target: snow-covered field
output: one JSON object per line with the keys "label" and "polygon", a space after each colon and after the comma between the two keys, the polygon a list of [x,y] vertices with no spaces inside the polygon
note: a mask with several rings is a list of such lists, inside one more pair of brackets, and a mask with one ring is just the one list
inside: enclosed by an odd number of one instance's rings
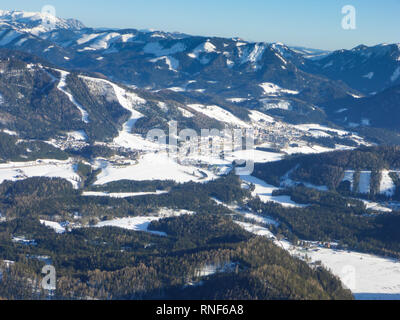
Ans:
{"label": "snow-covered field", "polygon": [[323,248],[319,248],[315,251],[307,251],[307,255],[314,261],[321,261],[324,266],[332,271],[332,273],[338,276],[342,281],[353,293],[357,299],[400,299],[400,262],[397,260],[380,257],[372,255],[348,251],[336,250]]}
{"label": "snow-covered field", "polygon": [[254,214],[254,213],[243,210],[237,209],[236,212],[246,219],[254,221],[258,223],[264,224],[277,226],[279,225],[276,221],[271,218],[258,215]]}
{"label": "snow-covered field", "polygon": [[268,229],[264,227],[254,224],[246,222],[236,221],[234,222],[244,229],[249,232],[260,236],[264,236],[268,238],[275,239],[275,237],[272,232]]}
{"label": "snow-covered field", "polygon": [[[307,132],[314,131],[318,131],[327,133],[332,132],[336,133],[341,136],[349,134],[349,132],[348,131],[336,129],[328,127],[318,124],[302,124],[293,126],[299,130]],[[356,136],[357,137],[361,139],[360,137]]]}
{"label": "snow-covered field", "polygon": [[250,113],[249,115],[250,119],[254,122],[252,123],[256,125],[259,123],[257,122],[272,123],[276,121],[271,117],[261,112],[255,110],[251,110],[249,111]]}
{"label": "snow-covered field", "polygon": [[248,124],[238,118],[228,111],[220,107],[215,105],[211,105],[207,106],[208,105],[194,104],[189,104],[188,107],[211,118],[213,118],[219,121],[225,122],[235,126],[239,126],[244,128],[248,128],[249,126]]}
{"label": "snow-covered field", "polygon": [[146,44],[146,46],[142,50],[146,53],[152,54],[157,57],[165,56],[169,56],[185,50],[186,49],[186,45],[182,43],[177,43],[173,45],[173,46],[169,48],[165,48],[158,42],[153,42]]}
{"label": "snow-covered field", "polygon": [[359,186],[358,189],[359,193],[368,194],[370,191],[371,173],[370,171],[361,171],[360,174]]}
{"label": "snow-covered field", "polygon": [[279,203],[283,206],[290,207],[304,207],[304,205],[298,204],[292,201],[289,196],[284,195],[280,196],[272,196],[272,192],[280,189],[268,184],[260,179],[252,176],[241,176],[242,180],[248,183],[251,183],[255,185],[255,189],[253,193],[254,196],[259,196],[260,200],[264,202],[274,202]]}
{"label": "snow-covered field", "polygon": [[[379,193],[385,195],[389,197],[393,196],[396,190],[396,186],[393,180],[390,176],[391,171],[387,170],[381,170],[381,179],[379,187]],[[371,176],[371,171],[360,171],[360,178],[359,185],[355,188],[358,192],[366,194],[370,192]],[[346,170],[344,177],[342,181],[350,181],[351,185],[352,190],[354,186],[354,176],[355,170]],[[375,204],[371,205],[375,207]]]}
{"label": "snow-covered field", "polygon": [[263,216],[256,214],[237,205],[229,205],[215,198],[212,198],[217,204],[222,205],[226,207],[235,212],[242,217],[248,220],[251,220],[258,223],[263,224],[278,226],[280,224],[271,218],[272,217]]}
{"label": "snow-covered field", "polygon": [[306,154],[322,153],[325,152],[332,151],[332,149],[324,147],[317,145],[310,146],[306,145],[301,145],[297,146],[290,146],[282,149],[281,151],[283,151],[290,155],[299,153]]}
{"label": "snow-covered field", "polygon": [[265,99],[260,99],[260,101],[262,104],[262,110],[265,111],[274,109],[291,110],[292,106],[290,101],[282,99],[277,100],[269,98],[263,98]]}
{"label": "snow-covered field", "polygon": [[233,103],[240,103],[248,100],[248,98],[242,98],[239,97],[235,98],[227,98],[226,100]]}
{"label": "snow-covered field", "polygon": [[290,170],[281,178],[280,185],[282,187],[288,188],[296,186],[300,184],[301,184],[307,187],[308,188],[315,189],[321,191],[327,191],[330,189],[326,186],[318,186],[308,182],[302,181],[295,181],[290,178],[291,175],[293,171],[294,171],[299,167],[297,166]]}
{"label": "snow-covered field", "polygon": [[198,277],[204,277],[212,275],[216,273],[217,273],[217,266],[213,265],[209,264],[211,265],[206,265],[202,267],[194,273]]}
{"label": "snow-covered field", "polygon": [[183,210],[162,209],[156,215],[152,216],[143,216],[133,217],[117,218],[110,220],[100,222],[94,226],[97,227],[116,227],[129,230],[138,231],[142,231],[147,232],[161,236],[167,236],[167,234],[163,232],[147,230],[149,226],[152,221],[157,221],[163,218],[172,217],[177,217],[183,215],[189,215],[194,214],[194,212]]}
{"label": "snow-covered field", "polygon": [[393,196],[396,190],[396,186],[389,174],[390,173],[388,170],[384,170],[380,173],[382,173],[382,178],[380,184],[380,192],[381,194],[385,194],[387,196]]}
{"label": "snow-covered field", "polygon": [[[393,299],[400,300],[400,262],[394,259],[381,257],[373,255],[349,251],[330,249],[315,245],[307,250],[294,246],[286,240],[278,241],[274,235],[265,225],[278,224],[273,219],[265,217],[249,212],[242,211],[231,207],[230,208],[244,217],[256,223],[236,221],[234,222],[251,233],[273,239],[274,243],[288,251],[293,255],[303,259],[307,256],[310,262],[315,262],[320,261],[324,267],[330,270],[341,279],[345,286],[349,288],[357,299]],[[256,189],[255,194],[264,197],[264,201],[271,201],[269,194],[265,195],[262,191],[270,192],[270,188],[258,179],[251,177],[245,182],[251,182],[256,185]],[[371,208],[373,203],[368,202]],[[376,211],[380,208],[373,207]],[[271,200],[279,202],[275,199]],[[381,207],[386,210],[391,210]],[[264,224],[264,226],[257,224]]]}
{"label": "snow-covered field", "polygon": [[79,52],[84,51],[93,51],[105,49],[108,49],[110,45],[114,42],[122,42],[124,43],[130,41],[136,37],[132,34],[122,34],[115,32],[101,32],[103,33],[88,34],[84,34],[81,38],[76,41],[78,45],[86,45],[82,49],[78,49]]}
{"label": "snow-covered field", "polygon": [[14,181],[21,180],[32,177],[38,177],[63,178],[71,182],[74,188],[78,188],[81,179],[75,170],[75,164],[69,160],[64,161],[43,159],[33,162],[13,162],[2,164],[0,164],[0,183],[6,180]]}
{"label": "snow-covered field", "polygon": [[236,221],[236,223],[251,233],[269,238],[274,239],[275,244],[289,251],[292,255],[300,257],[304,259],[305,255],[313,262],[321,261],[322,265],[341,279],[345,286],[349,288],[357,299],[365,299],[378,300],[389,299],[400,300],[400,263],[398,260],[362,253],[318,247],[312,248],[306,251],[300,247],[296,247],[284,240],[279,242],[268,228],[249,223]]}
{"label": "snow-covered field", "polygon": [[164,152],[159,152],[157,153],[150,153],[143,156],[138,160],[138,164],[134,164],[123,166],[116,166],[106,163],[95,184],[99,185],[114,181],[127,179],[140,181],[149,180],[173,180],[177,182],[200,181],[208,181],[216,176],[207,170],[197,168],[193,166],[185,166],[178,163],[171,158]]}
{"label": "snow-covered field", "polygon": [[40,220],[40,223],[54,230],[55,232],[60,234],[65,233],[66,230],[65,227],[60,224],[61,223],[45,220]]}
{"label": "snow-covered field", "polygon": [[198,277],[204,277],[212,275],[218,273],[220,273],[234,270],[236,263],[226,263],[222,264],[207,264],[202,266],[195,271],[195,276]]}
{"label": "snow-covered field", "polygon": [[281,153],[270,152],[250,149],[248,150],[241,150],[235,151],[225,156],[225,159],[230,161],[231,163],[235,160],[241,160],[252,161],[260,163],[272,162],[281,160],[283,158],[283,154]]}
{"label": "snow-covered field", "polygon": [[158,195],[167,193],[167,191],[146,192],[138,192],[116,193],[98,192],[87,191],[82,193],[83,196],[87,196],[104,197],[119,198],[136,197],[146,195]]}
{"label": "snow-covered field", "polygon": [[[2,129],[1,132],[3,132],[9,135],[16,136],[18,136],[18,133],[14,131],[6,129]],[[1,101],[0,99],[0,103],[1,105]]]}
{"label": "snow-covered field", "polygon": [[360,199],[358,200],[360,200],[364,203],[367,209],[384,212],[392,212],[393,210],[378,203],[366,200]]}

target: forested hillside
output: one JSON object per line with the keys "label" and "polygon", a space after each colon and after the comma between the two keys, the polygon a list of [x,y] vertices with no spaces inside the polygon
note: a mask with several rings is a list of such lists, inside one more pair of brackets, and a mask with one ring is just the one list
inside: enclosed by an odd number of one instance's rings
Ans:
{"label": "forested hillside", "polygon": [[[40,299],[48,297],[49,291],[31,290],[37,287],[41,267],[50,260],[57,270],[57,290],[51,294],[53,298],[62,299],[189,299],[352,299],[351,293],[343,288],[340,281],[322,268],[311,269],[306,263],[294,258],[265,238],[254,236],[232,222],[230,209],[216,204],[210,197],[217,197],[226,201],[243,200],[249,196],[248,191],[242,189],[237,176],[231,175],[225,178],[206,184],[189,184],[173,187],[167,196],[146,196],[123,199],[82,197],[63,180],[39,178],[16,182],[5,182],[0,187],[2,210],[9,219],[0,224],[0,260],[13,261],[11,265],[1,267],[3,285],[0,289],[0,297],[10,299]],[[165,232],[166,236],[111,227],[91,228],[100,220],[105,221],[119,215],[125,216],[150,215],[160,207],[193,210],[193,214],[163,219],[150,223],[149,231]],[[56,221],[69,221],[70,231],[59,233],[39,222],[38,218]],[[73,215],[74,210],[79,210],[78,220]],[[81,228],[72,227],[78,222],[82,223]],[[125,182],[124,190],[132,190]],[[31,239],[29,243],[17,239]],[[157,181],[154,186],[161,187]]]}
{"label": "forested hillside", "polygon": [[[289,156],[281,161],[262,164],[256,164],[254,175],[274,185],[278,186],[285,183],[285,179],[289,178],[300,183],[307,182],[317,186],[327,186],[329,189],[350,194],[364,193],[377,196],[386,196],[380,193],[380,187],[383,171],[388,171],[391,177],[397,177],[400,166],[400,148],[396,146],[390,147],[381,147],[373,147],[311,155],[295,155]],[[351,187],[351,185],[357,185],[360,179],[360,174],[368,173],[371,186],[367,192]],[[386,194],[387,197],[395,197],[398,191],[396,191],[390,194]],[[395,178],[392,183],[398,188],[398,182]],[[350,174],[346,176],[346,171]]]}

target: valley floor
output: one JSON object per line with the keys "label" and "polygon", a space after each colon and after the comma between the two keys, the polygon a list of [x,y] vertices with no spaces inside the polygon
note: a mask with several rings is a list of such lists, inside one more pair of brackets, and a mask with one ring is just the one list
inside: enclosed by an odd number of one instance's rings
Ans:
{"label": "valley floor", "polygon": [[395,259],[386,258],[357,252],[325,248],[321,244],[315,243],[306,249],[292,244],[285,240],[278,241],[268,228],[250,223],[237,222],[248,231],[258,235],[273,238],[275,243],[289,252],[294,256],[306,261],[310,264],[315,266],[320,264],[329,270],[335,275],[340,278],[344,285],[350,289],[357,300],[400,300],[400,261]]}
{"label": "valley floor", "polygon": [[[92,167],[101,170],[93,185],[98,186],[125,179],[138,181],[151,180],[172,180],[178,183],[182,183],[190,181],[199,182],[211,181],[232,170],[232,161],[239,159],[251,159],[261,162],[277,161],[283,158],[285,153],[289,154],[298,152],[317,153],[333,150],[317,146],[289,146],[279,152],[256,150],[239,150],[226,154],[224,159],[214,158],[200,155],[196,157],[190,156],[169,157],[165,150],[151,150],[143,147],[142,154],[135,160],[119,160],[115,161],[100,158],[93,160]],[[268,228],[247,222],[237,222],[240,226],[252,233],[274,239],[275,243],[287,250],[293,255],[307,261],[311,265],[321,264],[342,280],[351,290],[357,299],[400,299],[400,265],[398,261],[361,253],[324,248],[316,244],[307,249],[296,247],[286,241],[278,241]],[[9,163],[0,165],[0,182],[7,180],[19,180],[34,176],[57,177],[64,178],[71,182],[76,189],[80,188],[81,179],[76,170],[76,164],[72,158],[66,161],[43,160],[27,163]],[[273,191],[280,189],[249,175],[240,177],[246,186],[254,185],[253,196],[258,196],[262,202],[274,202],[286,207],[304,207],[308,205],[295,203],[289,196],[274,196]],[[96,227],[103,227],[112,226],[130,230],[150,232],[162,236],[167,236],[165,232],[149,231],[148,227],[151,222],[159,220],[162,216],[153,216],[117,218],[97,223]],[[85,191],[82,195],[88,197],[101,197],[124,198],[148,195],[160,195],[166,193],[162,191],[152,192],[128,192],[122,193]],[[244,217],[265,225],[276,223],[272,221],[248,212]],[[59,233],[66,232],[64,227],[51,221],[42,221],[42,223],[52,228]],[[365,173],[361,178],[363,191],[369,187],[369,176]],[[140,137],[126,133],[142,143],[138,145],[147,146],[149,142]],[[305,131],[309,130],[311,126],[298,126],[298,130]],[[367,203],[371,207],[379,208],[379,204]],[[320,126],[312,129],[328,130]],[[286,183],[292,182],[287,179]]]}

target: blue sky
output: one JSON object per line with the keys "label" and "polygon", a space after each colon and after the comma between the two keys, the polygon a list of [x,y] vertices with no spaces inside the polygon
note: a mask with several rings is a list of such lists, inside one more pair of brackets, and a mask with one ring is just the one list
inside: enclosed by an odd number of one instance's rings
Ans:
{"label": "blue sky", "polygon": [[[80,20],[90,27],[110,27],[121,28],[154,29],[166,31],[178,31],[190,34],[211,36],[240,37],[250,41],[282,42],[287,44],[326,49],[351,48],[360,44],[372,45],[380,43],[400,43],[400,0],[302,0],[189,0],[71,0],[67,1],[63,0],[1,0],[0,9],[7,10],[41,11],[43,5],[52,5],[56,8],[58,16],[65,18],[73,17]],[[341,10],[344,5],[352,5],[356,8],[357,30],[344,30],[341,26],[342,15]]]}

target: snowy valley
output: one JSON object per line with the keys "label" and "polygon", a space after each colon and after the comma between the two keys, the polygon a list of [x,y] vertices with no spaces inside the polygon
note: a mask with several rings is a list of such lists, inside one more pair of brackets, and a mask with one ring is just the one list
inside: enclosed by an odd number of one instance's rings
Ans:
{"label": "snowy valley", "polygon": [[[63,19],[41,13],[0,11],[0,281],[4,278],[9,287],[0,289],[0,298],[61,299],[241,299],[400,299],[400,239],[397,231],[400,224],[400,161],[398,113],[400,45],[360,46],[350,50],[328,51],[290,47],[280,43],[256,43],[237,38],[207,37],[157,31],[88,28],[75,19]],[[57,289],[44,291],[38,286],[41,267],[54,264],[59,275]],[[51,24],[43,26],[42,21],[50,20]],[[371,107],[381,105],[383,112]]]}

